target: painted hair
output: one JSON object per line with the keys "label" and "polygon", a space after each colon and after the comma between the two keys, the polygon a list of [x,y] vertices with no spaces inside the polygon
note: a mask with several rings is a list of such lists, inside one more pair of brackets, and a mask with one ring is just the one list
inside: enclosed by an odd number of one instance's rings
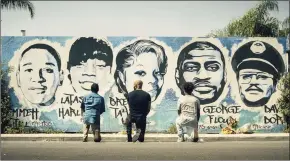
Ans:
{"label": "painted hair", "polygon": [[[56,61],[58,66],[58,70],[61,71],[61,60],[59,55],[57,51],[52,47],[50,45],[38,43],[39,44],[34,44],[30,46],[22,52],[21,56],[21,60],[22,58],[29,50],[34,49],[42,49],[46,50],[54,57]],[[19,65],[18,70],[20,70],[20,66]]]}
{"label": "painted hair", "polygon": [[69,71],[71,67],[74,66],[80,65],[82,61],[86,62],[89,59],[96,59],[103,60],[106,64],[106,66],[112,66],[113,56],[113,52],[111,48],[108,44],[108,43],[103,40],[101,40],[90,37],[88,38],[82,37],[78,39],[72,44],[69,54],[69,58],[67,68]]}
{"label": "painted hair", "polygon": [[220,53],[223,64],[224,70],[225,68],[225,59],[223,55],[221,50],[216,46],[213,44],[209,42],[203,41],[199,41],[190,44],[183,49],[182,50],[180,53],[178,57],[177,65],[177,69],[181,70],[182,69],[182,65],[184,61],[188,58],[188,53],[193,50],[215,50],[219,52]]}

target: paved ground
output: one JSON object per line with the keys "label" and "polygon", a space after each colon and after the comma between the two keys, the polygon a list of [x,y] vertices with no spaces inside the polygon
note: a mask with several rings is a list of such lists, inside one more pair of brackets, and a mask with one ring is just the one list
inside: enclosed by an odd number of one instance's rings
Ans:
{"label": "paved ground", "polygon": [[[256,134],[228,134],[230,135],[224,134],[200,134],[199,136],[207,142],[215,141],[271,141],[289,141],[289,133],[258,133]],[[1,134],[1,140],[4,141],[77,141],[82,140],[83,135],[81,134]],[[176,134],[153,134],[148,133],[147,135],[146,133],[146,141],[149,142],[176,142],[177,136]],[[126,141],[127,137],[126,135],[118,134],[102,134],[102,137],[103,141],[108,142],[122,142]],[[89,136],[92,141],[92,139],[93,135],[91,133]]]}
{"label": "paved ground", "polygon": [[70,141],[72,142],[39,142],[41,141],[31,142],[3,141],[1,144],[1,156],[2,160],[15,160],[19,159],[24,160],[128,160],[132,159],[137,160],[202,160],[228,160],[226,159],[235,160],[289,160],[289,141],[259,141],[255,142],[251,141],[228,142],[223,142],[183,143],[165,142],[167,143],[149,142],[140,143],[112,142],[104,142],[100,143],[88,142],[87,143]]}

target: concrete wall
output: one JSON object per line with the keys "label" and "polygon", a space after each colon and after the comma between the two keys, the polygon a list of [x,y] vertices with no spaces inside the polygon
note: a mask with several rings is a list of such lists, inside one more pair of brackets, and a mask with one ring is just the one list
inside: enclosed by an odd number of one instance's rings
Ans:
{"label": "concrete wall", "polygon": [[202,103],[199,127],[202,133],[219,133],[222,127],[226,126],[230,119],[235,119],[239,121],[239,127],[247,124],[257,131],[264,132],[281,132],[285,126],[276,104],[279,93],[277,86],[280,74],[287,71],[286,38],[202,38],[180,37],[109,37],[105,38],[73,37],[2,37],[2,61],[8,61],[10,66],[16,67],[14,72],[10,73],[10,93],[16,118],[15,124],[22,120],[27,126],[32,126],[43,129],[48,127],[69,132],[74,132],[82,130],[80,105],[83,95],[88,93],[92,82],[97,82],[100,87],[100,94],[105,97],[106,105],[106,113],[101,116],[101,131],[114,132],[123,130],[122,119],[125,119],[128,113],[128,107],[124,94],[132,91],[134,80],[141,79],[144,83],[144,90],[150,93],[152,101],[152,109],[149,115],[147,129],[151,131],[165,131],[174,123],[177,116],[177,100],[182,94],[182,84],[187,81],[193,82],[195,86],[193,93]]}

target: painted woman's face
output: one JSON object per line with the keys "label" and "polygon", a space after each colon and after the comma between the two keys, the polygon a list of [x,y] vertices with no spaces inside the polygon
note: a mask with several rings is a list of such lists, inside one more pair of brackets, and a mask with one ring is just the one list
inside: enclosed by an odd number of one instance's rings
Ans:
{"label": "painted woman's face", "polygon": [[142,89],[150,94],[152,103],[154,101],[155,101],[159,94],[162,88],[164,81],[164,75],[160,72],[158,64],[157,57],[155,53],[150,52],[148,53],[141,53],[136,59],[132,57],[132,59],[127,63],[133,64],[133,65],[125,69],[124,73],[125,77],[125,85],[128,92],[130,92],[134,90],[133,85],[134,87],[134,81],[139,80],[143,81],[143,85]]}

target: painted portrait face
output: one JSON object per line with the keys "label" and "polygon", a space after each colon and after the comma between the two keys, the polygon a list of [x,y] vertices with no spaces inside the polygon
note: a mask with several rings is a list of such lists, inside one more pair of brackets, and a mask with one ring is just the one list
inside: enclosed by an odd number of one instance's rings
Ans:
{"label": "painted portrait face", "polygon": [[85,62],[83,61],[79,64],[81,65],[72,66],[70,70],[71,82],[74,89],[77,93],[81,95],[85,95],[91,92],[91,86],[93,83],[97,83],[101,88],[105,85],[102,80],[105,79],[110,72],[110,66],[106,66],[106,64],[103,60],[95,59],[89,59]]}
{"label": "painted portrait face", "polygon": [[251,107],[260,107],[268,103],[271,97],[276,91],[276,86],[281,76],[285,71],[285,66],[283,58],[281,53],[276,49],[279,49],[273,46],[277,46],[263,41],[262,41],[255,40],[247,42],[239,47],[234,53],[231,62],[233,70],[236,74],[238,88],[241,99],[246,106]]}
{"label": "painted portrait face", "polygon": [[156,100],[157,96],[163,85],[164,81],[163,77],[165,76],[160,72],[160,71],[157,60],[157,57],[155,53],[150,52],[148,53],[141,53],[136,59],[132,57],[133,58],[129,61],[132,61],[133,65],[127,68],[125,68],[125,83],[124,81],[127,91],[129,92],[133,91],[134,82],[137,80],[141,80],[143,83],[142,91],[143,90],[149,93],[151,97],[151,101],[152,101]]}
{"label": "painted portrait face", "polygon": [[200,99],[201,103],[210,103],[216,100],[219,96],[224,87],[224,63],[221,57],[221,53],[216,50],[192,50],[187,54],[187,59],[183,62],[181,76],[184,82],[192,82],[194,85],[193,95]]}
{"label": "painted portrait face", "polygon": [[249,102],[251,104],[259,104],[259,102],[266,99],[268,100],[271,96],[273,93],[275,88],[273,79],[274,77],[273,75],[263,71],[255,69],[243,69],[239,71],[238,81],[240,93],[242,100]]}
{"label": "painted portrait face", "polygon": [[78,95],[83,96],[89,94],[91,91],[91,86],[94,82],[99,85],[101,91],[108,86],[108,76],[110,76],[113,57],[113,52],[110,45],[104,40],[91,37],[87,38],[88,37],[81,37],[74,42],[71,47],[69,54],[68,66],[67,67],[69,71],[69,79],[74,90]]}
{"label": "painted portrait face", "polygon": [[150,40],[137,40],[132,44],[128,45],[120,50],[117,55],[116,60],[116,68],[114,76],[116,84],[120,93],[122,93],[126,96],[126,95],[134,90],[134,82],[137,80],[141,80],[143,83],[142,89],[150,94],[151,98],[151,102],[155,101],[161,93],[164,82],[164,77],[167,71],[167,57],[165,51],[163,47]]}
{"label": "painted portrait face", "polygon": [[54,100],[54,96],[58,86],[60,85],[60,73],[58,65],[56,60],[53,55],[44,49],[31,49],[25,53],[22,58],[19,65],[19,70],[17,74],[18,80],[18,84],[20,88],[26,99],[30,102],[34,104],[46,104]]}

